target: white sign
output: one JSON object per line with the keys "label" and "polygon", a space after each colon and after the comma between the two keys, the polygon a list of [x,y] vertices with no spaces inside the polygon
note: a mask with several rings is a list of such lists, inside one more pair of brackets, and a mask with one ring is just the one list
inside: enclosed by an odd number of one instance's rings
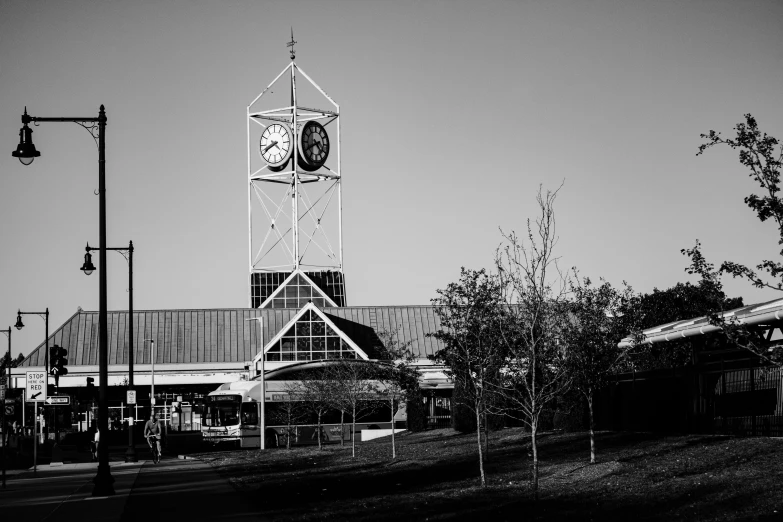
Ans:
{"label": "white sign", "polygon": [[134,390],[127,390],[127,404],[132,405],[130,404],[135,404],[137,403],[136,398],[136,391]]}
{"label": "white sign", "polygon": [[70,405],[70,396],[51,396],[47,397],[45,401],[47,405]]}
{"label": "white sign", "polygon": [[28,371],[26,374],[26,392],[25,396],[27,402],[45,402],[47,395],[47,376],[46,372],[40,371]]}

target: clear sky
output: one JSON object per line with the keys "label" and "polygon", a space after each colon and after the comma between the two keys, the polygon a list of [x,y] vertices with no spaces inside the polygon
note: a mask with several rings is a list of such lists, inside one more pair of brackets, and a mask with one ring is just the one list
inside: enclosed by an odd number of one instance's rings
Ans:
{"label": "clear sky", "polygon": [[[14,324],[17,309],[51,312],[51,332],[78,310],[98,310],[98,277],[80,273],[85,243],[98,244],[97,150],[91,136],[74,124],[46,123],[34,128],[34,142],[43,155],[26,168],[13,157],[24,107],[35,116],[96,116],[100,104],[106,105],[108,246],[135,245],[135,309],[246,307],[248,303],[246,145],[245,108],[289,62],[286,45],[293,25],[298,64],[341,105],[344,257],[349,305],[428,304],[436,290],[457,279],[460,267],[489,268],[501,237],[498,229],[521,231],[536,212],[535,191],[564,184],[556,204],[561,262],[593,278],[604,277],[615,285],[624,280],[643,293],[691,279],[680,251],[700,239],[710,261],[729,259],[750,264],[779,255],[775,226],[759,223],[742,198],[756,189],[729,148],[696,157],[700,134],[714,128],[727,134],[749,112],[768,133],[783,138],[783,4],[778,1],[484,1],[132,1],[0,1],[0,140],[6,152],[0,155],[0,329]],[[109,309],[127,309],[127,266],[118,253],[108,253]],[[27,353],[43,339],[43,322],[29,315],[22,331],[13,330],[13,354]],[[728,280],[727,292],[757,303],[779,296]]]}

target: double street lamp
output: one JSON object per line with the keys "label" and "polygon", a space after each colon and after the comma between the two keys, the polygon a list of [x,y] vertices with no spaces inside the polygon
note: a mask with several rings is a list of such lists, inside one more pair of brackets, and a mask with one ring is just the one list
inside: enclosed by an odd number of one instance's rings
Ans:
{"label": "double street lamp", "polygon": [[[125,258],[128,263],[129,271],[129,304],[128,325],[129,347],[128,361],[129,365],[129,382],[128,390],[134,390],[133,360],[134,356],[133,325],[133,255],[134,249],[132,241],[129,241],[129,247],[105,248],[105,250],[117,251]],[[133,437],[133,423],[129,420],[128,427],[128,448],[125,455],[125,463],[138,462]],[[95,269],[90,252],[101,249],[90,247],[88,243],[85,249],[84,263],[81,269],[85,275],[90,275]]]}
{"label": "double street lamp", "polygon": [[98,457],[99,463],[94,482],[93,496],[105,496],[114,494],[113,481],[109,467],[108,442],[108,405],[107,401],[108,385],[108,354],[107,305],[106,222],[105,155],[105,131],[107,120],[104,106],[100,105],[98,117],[34,117],[27,114],[26,108],[21,118],[23,126],[20,130],[20,143],[11,156],[18,158],[23,165],[30,165],[35,158],[40,156],[32,141],[32,130],[28,127],[29,123],[48,122],[66,122],[75,123],[86,129],[97,143],[99,158],[99,182],[98,186],[99,204],[99,259],[101,267],[99,274],[99,410],[98,427],[103,435],[99,440]]}

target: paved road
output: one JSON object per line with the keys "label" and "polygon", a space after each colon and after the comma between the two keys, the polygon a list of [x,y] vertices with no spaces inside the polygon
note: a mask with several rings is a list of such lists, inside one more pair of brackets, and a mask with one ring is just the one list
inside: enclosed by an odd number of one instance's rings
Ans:
{"label": "paved road", "polygon": [[32,521],[75,520],[113,521],[119,519],[141,466],[140,464],[124,464],[112,463],[111,471],[115,481],[114,486],[117,494],[111,497],[96,498],[92,496],[93,485],[92,480],[96,473],[97,464],[76,464],[59,467],[39,466],[36,474],[31,471],[8,477],[6,490],[0,490],[0,511],[4,520],[28,520]]}
{"label": "paved road", "polygon": [[69,464],[59,467],[39,466],[36,474],[30,471],[8,477],[6,491],[0,490],[0,520],[47,521],[78,520],[82,521],[185,520],[260,520],[230,484],[219,476],[209,465],[196,460],[184,460],[169,457],[157,465],[148,460],[132,464],[110,462],[116,495],[109,497],[92,497],[93,480],[97,467],[95,463]]}
{"label": "paved road", "polygon": [[146,464],[139,473],[124,511],[122,521],[147,520],[164,520],[253,521],[262,519],[254,515],[252,509],[227,481],[219,476],[210,465],[196,460],[163,460],[159,465]]}

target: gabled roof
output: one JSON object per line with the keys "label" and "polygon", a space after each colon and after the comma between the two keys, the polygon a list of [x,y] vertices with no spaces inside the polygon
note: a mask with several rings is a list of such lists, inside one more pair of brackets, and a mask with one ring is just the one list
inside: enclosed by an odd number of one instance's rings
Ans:
{"label": "gabled roof", "polygon": [[[296,322],[304,316],[308,312],[314,313],[330,327],[334,330],[337,335],[350,346],[359,358],[365,360],[369,359],[368,355],[328,317],[312,303],[309,303],[301,308],[283,328],[279,330],[269,343],[265,344],[264,351],[269,351],[269,347],[276,342],[290,329],[294,326]],[[260,352],[253,360],[253,365],[261,358],[262,354]]]}
{"label": "gabled roof", "polygon": [[320,297],[324,299],[327,304],[331,307],[335,307],[340,306],[328,295],[305,273],[301,269],[296,269],[290,273],[274,292],[271,293],[267,299],[262,302],[259,308],[265,308],[272,302],[274,298],[281,296],[285,290],[286,286],[298,276],[306,282]]}
{"label": "gabled roof", "polygon": [[[134,364],[151,364],[150,344],[143,339],[155,339],[156,364],[227,362],[250,362],[294,317],[301,310],[295,309],[239,309],[164,310],[134,311],[134,333],[133,346],[129,347],[127,331],[128,311],[109,311],[108,316],[108,365],[127,364],[129,349],[134,351]],[[378,334],[384,331],[397,332],[399,341],[403,343],[411,341],[410,348],[419,359],[425,359],[443,347],[442,343],[425,335],[440,329],[440,323],[431,306],[387,306],[383,307],[357,307],[325,308],[320,311],[371,358],[377,358]],[[79,311],[53,332],[48,345],[58,344],[67,350],[68,365],[98,365],[98,312]],[[43,342],[23,361],[22,366],[43,366],[45,357]],[[263,334],[257,320],[258,316],[263,318]]]}
{"label": "gabled roof", "polygon": [[[720,327],[711,325],[708,316],[703,316],[692,319],[681,320],[661,325],[644,330],[645,344],[651,344],[706,334],[719,331]],[[728,321],[736,321],[740,324],[751,326],[756,325],[764,325],[783,320],[783,298],[763,303],[753,304],[717,314]],[[620,342],[619,347],[628,347],[633,340],[629,337],[624,339]]]}

